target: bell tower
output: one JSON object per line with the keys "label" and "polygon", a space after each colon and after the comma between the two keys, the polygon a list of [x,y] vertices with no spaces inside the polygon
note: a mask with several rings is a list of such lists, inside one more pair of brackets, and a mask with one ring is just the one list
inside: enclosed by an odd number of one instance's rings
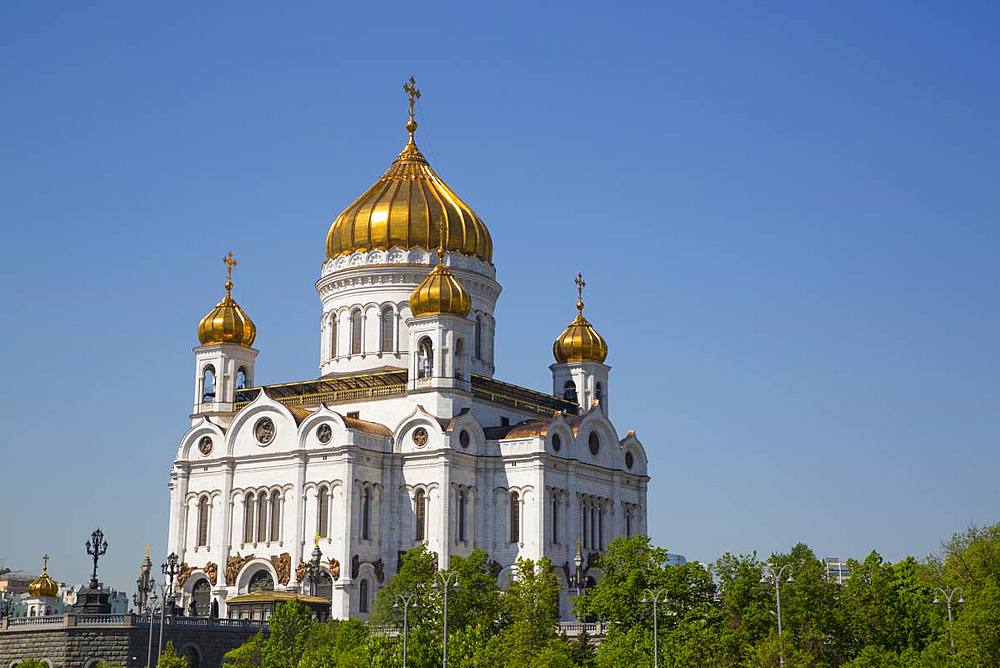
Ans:
{"label": "bell tower", "polygon": [[[410,357],[409,374],[411,390],[452,388],[466,391],[470,389],[471,358],[475,324],[467,318],[472,302],[470,294],[445,264],[444,244],[440,243],[438,250],[438,263],[411,294],[409,304],[413,316],[407,322]],[[442,237],[445,224],[441,221]]]}
{"label": "bell tower", "polygon": [[556,362],[549,366],[553,376],[553,395],[579,404],[583,412],[589,411],[595,403],[608,415],[608,378],[610,367],[604,364],[608,351],[607,343],[583,314],[584,303],[582,299],[582,291],[586,284],[581,273],[575,278],[578,294],[576,317],[553,343],[553,352]]}
{"label": "bell tower", "polygon": [[255,360],[258,351],[251,347],[256,337],[256,328],[253,322],[232,297],[232,269],[238,264],[231,251],[222,258],[227,267],[226,295],[199,323],[198,330],[199,346],[194,348],[196,365],[195,378],[194,415],[232,412],[237,390],[252,386]]}

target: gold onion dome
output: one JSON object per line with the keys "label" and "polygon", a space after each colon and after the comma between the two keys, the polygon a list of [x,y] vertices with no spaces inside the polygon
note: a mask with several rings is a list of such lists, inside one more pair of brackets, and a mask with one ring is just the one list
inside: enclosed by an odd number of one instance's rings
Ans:
{"label": "gold onion dome", "polygon": [[28,585],[28,591],[30,596],[34,598],[53,597],[57,596],[59,591],[59,585],[47,574],[47,567],[48,555],[43,556],[44,565],[42,574]]}
{"label": "gold onion dome", "polygon": [[226,296],[199,322],[197,333],[199,341],[203,345],[231,344],[250,347],[256,338],[256,327],[254,323],[232,297],[231,292],[233,286],[232,279],[232,269],[237,263],[230,251],[222,260],[227,266]]}
{"label": "gold onion dome", "polygon": [[466,316],[471,307],[471,297],[469,293],[461,283],[444,264],[444,249],[439,246],[438,255],[438,263],[411,294],[409,302],[412,314],[416,317],[421,317],[437,315],[454,315],[462,317]]}
{"label": "gold onion dome", "polygon": [[582,290],[585,284],[581,274],[577,274],[576,282],[578,288],[577,313],[575,318],[566,328],[555,341],[553,345],[553,354],[558,363],[570,362],[594,361],[603,363],[608,353],[608,347],[606,341],[583,315]]}
{"label": "gold onion dome", "polygon": [[439,178],[415,144],[414,135],[417,125],[414,119],[414,103],[420,96],[412,76],[403,89],[409,96],[410,114],[406,126],[409,136],[408,142],[384,174],[357,199],[339,214],[330,227],[326,242],[326,257],[331,258],[359,251],[378,249],[388,250],[393,247],[432,249],[442,244],[436,220],[445,220],[444,246],[446,251],[457,251],[492,263],[492,240],[484,221]]}

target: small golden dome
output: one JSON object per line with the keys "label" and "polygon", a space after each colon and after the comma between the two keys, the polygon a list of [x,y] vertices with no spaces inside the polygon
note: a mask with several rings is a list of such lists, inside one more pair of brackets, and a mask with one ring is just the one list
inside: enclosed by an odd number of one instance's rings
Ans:
{"label": "small golden dome", "polygon": [[231,278],[233,266],[238,264],[230,252],[222,259],[227,265],[227,280],[225,286],[227,294],[199,323],[197,332],[199,341],[203,345],[232,344],[248,347],[252,345],[256,337],[256,325],[230,295],[233,285]]}
{"label": "small golden dome", "polygon": [[578,274],[576,281],[578,289],[577,313],[576,317],[566,328],[555,341],[553,345],[553,353],[556,361],[560,363],[569,362],[594,361],[603,363],[608,353],[608,347],[606,341],[583,315],[582,290],[585,284],[582,274]]}
{"label": "small golden dome", "polygon": [[439,262],[411,294],[409,302],[412,314],[416,317],[421,317],[446,314],[464,317],[469,311],[471,307],[471,296],[461,283],[443,263],[444,250],[439,248]]}
{"label": "small golden dome", "polygon": [[34,598],[53,597],[57,596],[59,591],[59,585],[47,574],[47,567],[48,555],[43,556],[44,565],[42,574],[28,585],[28,591],[29,595]]}
{"label": "small golden dome", "polygon": [[415,144],[414,135],[417,126],[413,114],[414,101],[420,96],[412,81],[404,89],[410,96],[410,116],[406,125],[409,135],[408,143],[383,175],[357,199],[339,214],[330,227],[326,242],[326,257],[331,258],[359,251],[397,247],[408,249],[418,246],[430,250],[440,245],[440,234],[436,221],[445,220],[444,246],[447,251],[455,251],[478,257],[487,262],[492,262],[492,241],[485,223],[436,174]]}

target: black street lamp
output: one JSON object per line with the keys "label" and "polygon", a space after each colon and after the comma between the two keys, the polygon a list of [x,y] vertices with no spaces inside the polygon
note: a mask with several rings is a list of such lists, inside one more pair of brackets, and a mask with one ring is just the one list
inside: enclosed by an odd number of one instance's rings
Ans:
{"label": "black street lamp", "polygon": [[173,551],[167,558],[167,562],[161,565],[161,570],[165,578],[166,591],[164,605],[169,601],[171,606],[171,614],[174,615],[174,608],[173,604],[174,598],[174,579],[180,571],[179,557]]}
{"label": "black street lamp", "polygon": [[108,548],[108,544],[101,529],[97,528],[91,535],[91,540],[86,542],[87,554],[93,558],[93,568],[92,577],[89,584],[89,588],[93,590],[98,589],[97,570],[99,558],[105,554]]}
{"label": "black street lamp", "polygon": [[309,586],[309,594],[316,597],[321,575],[321,564],[322,554],[319,546],[317,537],[310,559],[306,567],[306,579]]}

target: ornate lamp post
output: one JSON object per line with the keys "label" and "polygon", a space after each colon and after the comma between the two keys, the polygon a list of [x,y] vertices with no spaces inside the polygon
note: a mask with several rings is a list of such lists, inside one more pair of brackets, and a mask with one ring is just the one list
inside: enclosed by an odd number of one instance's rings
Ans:
{"label": "ornate lamp post", "polygon": [[644,589],[642,598],[639,602],[646,603],[652,603],[653,607],[654,635],[654,668],[658,668],[658,604],[668,602],[668,593],[666,589],[662,588],[657,590],[649,589]]}
{"label": "ornate lamp post", "polygon": [[960,594],[956,604],[964,604],[964,599],[961,595],[961,589],[956,587],[954,588],[935,588],[936,597],[932,600],[934,604],[941,604],[941,598],[945,599],[947,611],[949,628],[949,637],[950,653],[954,654],[954,644],[952,627],[953,623],[952,600],[955,595]]}
{"label": "ornate lamp post", "polygon": [[150,593],[146,600],[146,604],[149,617],[149,629],[148,640],[147,661],[146,668],[151,668],[152,645],[153,625],[155,617],[155,609],[158,599],[156,591],[156,582],[150,577],[149,582]]}
{"label": "ornate lamp post", "polygon": [[448,599],[450,589],[459,589],[458,576],[457,572],[452,573],[440,571],[436,573],[436,581],[432,586],[432,588],[441,590],[443,597],[443,662],[442,664],[443,668],[447,668],[448,634]]}
{"label": "ornate lamp post", "polygon": [[396,595],[396,600],[393,607],[398,608],[402,607],[403,611],[403,668],[407,668],[407,650],[408,628],[408,609],[411,607],[417,607],[416,592],[412,592],[408,594],[402,593]]}
{"label": "ornate lamp post", "polygon": [[97,528],[91,535],[91,540],[86,542],[87,554],[91,556],[93,560],[93,568],[92,577],[89,584],[89,588],[93,590],[98,589],[97,570],[99,558],[105,554],[108,548],[108,544],[101,529]]}
{"label": "ornate lamp post", "polygon": [[[783,668],[784,664],[781,607],[780,588],[783,581],[790,583],[794,581],[790,574],[791,568],[791,564],[786,564],[775,570],[773,565],[768,565],[762,574],[761,582],[766,583],[771,582],[775,589],[777,617],[777,624],[779,636],[779,665]],[[787,569],[789,573],[787,579],[784,576]]]}
{"label": "ornate lamp post", "polygon": [[168,602],[171,606],[171,612],[173,616],[174,584],[174,579],[180,571],[179,558],[176,553],[172,553],[167,557],[167,561],[161,565],[161,570],[164,576],[165,580],[163,585],[161,585],[162,599],[159,646],[158,651],[158,659],[162,652],[163,640],[163,628],[165,612]]}
{"label": "ornate lamp post", "polygon": [[306,579],[309,585],[309,593],[312,597],[317,595],[317,590],[321,575],[321,564],[322,554],[318,543],[319,537],[317,536],[315,540],[314,548],[311,554],[311,558],[306,566]]}

